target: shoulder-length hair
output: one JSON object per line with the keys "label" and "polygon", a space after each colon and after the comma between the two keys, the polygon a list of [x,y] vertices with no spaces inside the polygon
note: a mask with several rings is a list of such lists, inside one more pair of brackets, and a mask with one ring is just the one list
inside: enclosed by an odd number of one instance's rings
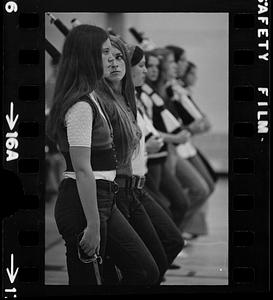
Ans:
{"label": "shoulder-length hair", "polygon": [[[118,38],[110,36],[111,45],[121,51],[126,68],[126,72],[122,80],[122,94],[133,114],[131,118],[126,108],[118,101],[112,88],[109,80],[103,78],[99,83],[98,87],[95,91],[101,100],[112,123],[115,123],[121,137],[122,141],[117,148],[117,155],[119,166],[123,166],[127,164],[131,161],[132,155],[138,148],[141,132],[137,125],[132,122],[132,118],[137,118],[137,113],[135,91],[131,73],[131,69],[127,45]],[[116,140],[115,133],[114,135],[114,143]]]}
{"label": "shoulder-length hair", "polygon": [[47,134],[53,141],[57,142],[57,131],[59,127],[63,125],[65,115],[69,108],[75,103],[84,95],[88,94],[96,88],[98,80],[102,78],[103,74],[102,55],[102,46],[109,36],[106,31],[99,27],[91,25],[83,24],[72,29],[67,36],[64,43],[61,58],[59,64],[53,100],[53,104],[47,125]]}

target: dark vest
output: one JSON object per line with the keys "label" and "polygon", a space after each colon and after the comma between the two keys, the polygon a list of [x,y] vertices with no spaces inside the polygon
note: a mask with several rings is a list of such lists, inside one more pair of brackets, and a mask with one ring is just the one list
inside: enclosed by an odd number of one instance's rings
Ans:
{"label": "dark vest", "polygon": [[[91,106],[93,113],[92,135],[91,142],[91,158],[90,158],[92,170],[95,171],[99,171],[116,170],[117,164],[115,149],[113,143],[113,133],[111,125],[107,115],[102,106],[96,98],[97,103],[100,107],[104,114],[105,119],[101,114],[96,104],[89,95],[85,95],[78,100],[81,101],[85,101]],[[65,159],[67,168],[66,171],[68,172],[72,172],[74,171],[69,152],[69,145],[67,135],[67,129],[64,124],[58,129],[58,144],[61,151]]]}

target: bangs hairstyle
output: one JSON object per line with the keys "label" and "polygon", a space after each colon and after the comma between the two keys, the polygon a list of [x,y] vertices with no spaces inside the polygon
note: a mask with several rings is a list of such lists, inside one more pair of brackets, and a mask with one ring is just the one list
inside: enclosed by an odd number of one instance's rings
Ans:
{"label": "bangs hairstyle", "polygon": [[[120,131],[118,133],[121,137],[122,142],[116,147],[117,151],[117,158],[119,167],[127,165],[131,161],[133,153],[139,149],[139,141],[141,134],[139,127],[132,122],[128,112],[124,106],[120,104],[111,87],[111,82],[106,79],[102,79],[99,83],[98,87],[95,92],[96,92],[104,106],[107,113],[110,118],[112,124],[117,123],[117,125],[112,128],[118,127]],[[122,54],[126,69],[126,72],[122,81],[122,94],[133,113],[133,116],[136,120],[137,109],[136,107],[135,90],[132,79],[131,73],[131,69],[127,45],[120,40],[119,38],[110,36],[110,39],[112,46],[118,49]],[[116,138],[114,133],[114,143],[116,143]]]}
{"label": "bangs hairstyle", "polygon": [[57,128],[63,125],[65,115],[69,108],[79,100],[84,95],[91,93],[96,88],[97,82],[103,77],[102,52],[102,46],[109,36],[106,31],[99,27],[91,25],[83,24],[72,29],[67,36],[65,40],[59,65],[53,100],[53,104],[47,125],[47,134],[53,141],[57,142]]}

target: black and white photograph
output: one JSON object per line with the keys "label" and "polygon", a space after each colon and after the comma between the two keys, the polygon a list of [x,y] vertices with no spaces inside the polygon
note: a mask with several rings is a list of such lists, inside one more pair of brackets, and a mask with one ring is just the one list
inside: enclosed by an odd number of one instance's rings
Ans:
{"label": "black and white photograph", "polygon": [[45,114],[46,118],[45,177],[45,285],[108,285],[112,286],[143,285],[153,286],[228,285],[228,224],[228,112],[229,22],[228,13],[176,13],[160,12],[138,13],[56,12],[45,12]]}
{"label": "black and white photograph", "polygon": [[99,295],[165,295],[222,293],[268,293],[270,289],[270,161],[271,157],[270,140],[271,117],[270,113],[271,85],[270,74],[271,0],[188,0],[160,3],[130,3],[134,8],[123,8],[117,2],[107,3],[88,1],[4,0],[3,4],[2,93],[2,196],[2,298],[65,296],[76,297]]}

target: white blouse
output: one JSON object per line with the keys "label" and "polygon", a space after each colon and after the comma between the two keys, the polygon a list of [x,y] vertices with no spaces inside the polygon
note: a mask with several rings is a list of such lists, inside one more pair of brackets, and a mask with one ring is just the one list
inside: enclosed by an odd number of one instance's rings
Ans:
{"label": "white blouse", "polygon": [[137,122],[142,132],[142,136],[141,138],[139,148],[137,153],[137,151],[133,154],[132,161],[132,169],[133,175],[140,176],[144,176],[148,171],[146,163],[147,163],[147,153],[145,143],[145,137],[147,134],[147,128],[144,120],[139,111],[137,111]]}

